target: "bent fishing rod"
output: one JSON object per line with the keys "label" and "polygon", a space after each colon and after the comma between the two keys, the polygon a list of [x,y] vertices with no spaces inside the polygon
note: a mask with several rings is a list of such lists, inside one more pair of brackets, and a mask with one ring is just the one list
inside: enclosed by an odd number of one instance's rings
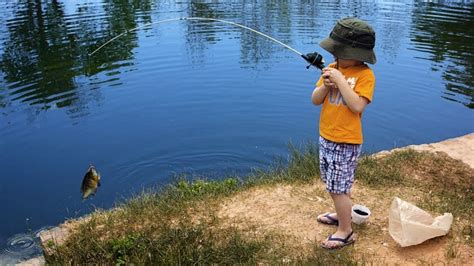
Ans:
{"label": "bent fishing rod", "polygon": [[325,67],[323,58],[320,54],[316,52],[304,54],[284,43],[266,34],[252,28],[233,22],[220,19],[209,18],[199,17],[181,17],[179,18],[173,18],[145,24],[126,31],[112,38],[106,42],[89,54],[89,57],[93,55],[110,43],[123,36],[127,34],[152,25],[170,22],[179,21],[189,21],[193,20],[200,21],[212,21],[219,22],[235,26],[251,31],[281,45],[286,48],[299,55],[310,64],[306,67],[308,70],[311,65],[321,70]]}

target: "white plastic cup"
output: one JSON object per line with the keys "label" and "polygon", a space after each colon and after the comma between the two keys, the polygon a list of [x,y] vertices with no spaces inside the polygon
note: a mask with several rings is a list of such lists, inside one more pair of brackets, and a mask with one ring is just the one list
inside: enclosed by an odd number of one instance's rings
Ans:
{"label": "white plastic cup", "polygon": [[371,213],[369,209],[365,206],[357,204],[356,204],[352,206],[352,222],[356,224],[361,224],[365,222],[369,217]]}

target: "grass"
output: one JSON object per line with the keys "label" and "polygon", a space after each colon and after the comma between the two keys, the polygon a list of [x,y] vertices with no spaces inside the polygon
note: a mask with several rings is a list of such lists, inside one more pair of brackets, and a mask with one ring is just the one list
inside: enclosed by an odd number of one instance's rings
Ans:
{"label": "grass", "polygon": [[244,181],[233,176],[219,181],[197,180],[191,181],[181,178],[163,190],[144,192],[117,206],[114,211],[95,211],[87,222],[81,224],[62,246],[55,246],[53,254],[47,256],[48,263],[55,264],[98,263],[110,263],[119,264],[123,263],[182,264],[219,264],[252,263],[259,261],[279,261],[286,256],[285,251],[271,245],[278,238],[277,234],[252,235],[236,228],[221,228],[213,209],[216,199],[227,197],[243,189],[255,186],[273,184],[283,182],[308,182],[313,180],[318,168],[316,146],[312,145],[301,151],[290,145],[292,154],[286,168],[281,163],[266,171],[256,170]]}
{"label": "grass", "polygon": [[265,170],[259,169],[254,170],[250,175],[246,177],[244,184],[245,187],[267,184],[284,183],[308,183],[313,182],[315,178],[320,176],[319,169],[319,152],[317,146],[313,143],[309,143],[299,148],[290,143],[289,146],[289,156],[288,160],[277,160],[270,168]]}
{"label": "grass", "polygon": [[462,231],[461,230],[464,240],[472,246],[474,246],[474,225],[471,223],[463,226]]}
{"label": "grass", "polygon": [[474,211],[474,185],[472,181],[474,180],[474,174],[471,168],[466,165],[461,164],[457,161],[444,154],[419,153],[422,155],[416,164],[406,168],[408,173],[416,173],[423,178],[418,178],[411,186],[417,186],[425,193],[421,193],[423,196],[417,204],[422,208],[439,213],[450,212],[456,217],[465,218],[471,218]]}
{"label": "grass", "polygon": [[458,257],[459,253],[458,248],[458,244],[456,242],[452,241],[448,244],[445,254],[445,256],[449,261],[449,259],[453,259],[457,257]]}
{"label": "grass", "polygon": [[301,265],[316,265],[320,266],[331,265],[364,265],[367,263],[362,259],[356,257],[355,252],[353,247],[346,248],[329,252],[326,250],[316,245],[315,246],[312,253],[307,257],[298,261],[294,264]]}
{"label": "grass", "polygon": [[[242,191],[254,187],[285,183],[290,184],[310,184],[319,178],[319,163],[317,147],[312,143],[299,148],[290,145],[290,157],[286,160],[281,160],[268,170],[256,170],[246,178],[230,177],[218,181],[200,180],[191,181],[181,178],[164,189],[144,192],[118,205],[115,209],[108,211],[98,210],[90,215],[85,221],[77,224],[67,241],[60,245],[46,243],[51,252],[45,256],[48,264],[166,264],[267,264],[350,265],[371,264],[364,256],[356,257],[352,247],[335,252],[328,252],[316,246],[313,251],[303,257],[285,244],[284,236],[276,232],[260,232],[249,227],[223,226],[216,213],[220,202],[224,199]],[[455,216],[466,218],[468,222],[460,231],[472,244],[473,232],[473,201],[472,184],[473,172],[455,160],[441,156],[407,150],[392,153],[384,157],[364,156],[360,161],[356,177],[364,185],[375,189],[391,187],[416,187],[420,189],[420,207],[439,212],[450,210]],[[455,258],[458,253],[458,246],[454,242],[447,247],[446,258]]]}
{"label": "grass", "polygon": [[368,155],[363,156],[359,161],[358,168],[356,174],[356,179],[369,186],[374,188],[383,187],[394,185],[399,185],[406,181],[408,176],[404,169],[407,165],[416,166],[422,155],[419,153],[412,150],[405,150],[394,152],[388,156],[380,157],[376,157]]}
{"label": "grass", "polygon": [[[68,240],[66,244],[55,248],[55,252],[47,258],[49,264],[69,264],[86,263],[127,264],[131,263],[144,264],[163,264],[167,265],[186,264],[215,264],[254,263],[258,259],[269,257],[264,251],[269,249],[269,236],[258,236],[250,237],[236,228],[217,228],[218,220],[212,219],[208,220],[202,219],[195,222],[190,215],[182,215],[176,220],[159,217],[157,222],[152,224],[145,222],[146,226],[140,226],[138,221],[131,221],[127,216],[125,224],[119,225],[125,221],[119,221],[120,217],[108,214],[106,219],[113,220],[115,223],[108,223],[99,217],[94,217],[86,223],[80,226],[77,230]],[[126,225],[131,225],[131,228],[122,228]]]}
{"label": "grass", "polygon": [[472,169],[456,160],[455,160],[444,154],[434,154],[426,152],[419,152],[409,149],[393,152],[387,156],[377,158],[373,156],[364,156],[360,160],[356,175],[356,179],[362,182],[363,184],[376,189],[397,186],[415,187],[419,189],[422,196],[416,204],[423,209],[440,213],[447,212],[451,212],[454,216],[465,217],[469,214],[474,213],[474,175]]}

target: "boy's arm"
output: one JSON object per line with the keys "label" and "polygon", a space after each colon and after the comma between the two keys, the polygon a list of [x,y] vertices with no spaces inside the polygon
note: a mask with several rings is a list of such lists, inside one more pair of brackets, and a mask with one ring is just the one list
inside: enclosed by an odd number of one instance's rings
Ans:
{"label": "boy's arm", "polygon": [[325,69],[324,71],[323,78],[328,78],[334,82],[339,90],[345,102],[350,110],[354,113],[362,113],[365,108],[369,103],[369,101],[367,98],[360,96],[355,91],[351,89],[348,83],[342,74],[342,73],[335,69]]}
{"label": "boy's arm", "polygon": [[358,95],[355,91],[351,89],[348,83],[345,79],[335,83],[337,84],[337,85],[341,94],[349,109],[354,113],[362,113],[366,106],[369,104],[369,100],[366,98]]}
{"label": "boy's arm", "polygon": [[312,103],[316,105],[319,105],[323,103],[325,98],[329,91],[329,88],[326,87],[324,83],[320,86],[315,88],[312,94]]}

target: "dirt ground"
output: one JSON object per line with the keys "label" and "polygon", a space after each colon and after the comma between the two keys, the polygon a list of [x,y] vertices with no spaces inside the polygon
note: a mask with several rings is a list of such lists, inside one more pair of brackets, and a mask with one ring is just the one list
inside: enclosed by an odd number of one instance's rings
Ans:
{"label": "dirt ground", "polygon": [[[281,233],[290,237],[295,246],[298,246],[309,252],[329,235],[335,231],[335,227],[321,224],[316,221],[316,216],[327,211],[333,211],[331,199],[324,189],[322,181],[310,186],[279,185],[274,187],[258,188],[241,193],[223,203],[218,215],[233,226],[242,227],[250,225],[256,226],[257,230]],[[355,252],[365,256],[369,256],[378,263],[385,264],[417,265],[424,262],[436,264],[449,262],[455,265],[469,264],[473,260],[474,248],[464,244],[458,238],[456,249],[458,253],[456,257],[448,260],[446,253],[453,238],[441,237],[429,240],[416,246],[401,248],[391,237],[388,232],[388,211],[393,198],[403,193],[392,189],[385,191],[374,191],[355,185],[353,192],[353,203],[359,203],[369,207],[372,213],[368,221],[364,224],[353,226],[356,234]],[[408,201],[414,202],[416,191],[404,191],[402,199]]]}
{"label": "dirt ground", "polygon": [[[324,188],[324,184],[319,180],[311,185],[281,185],[255,188],[238,194],[224,202],[220,205],[219,216],[230,225],[244,227],[251,225],[264,232],[276,232],[288,236],[294,246],[300,248],[302,252],[310,252],[315,245],[319,245],[327,236],[335,231],[335,227],[321,224],[316,221],[317,215],[328,211],[334,211],[332,201]],[[461,233],[453,231],[459,228],[461,221],[455,217],[451,230],[446,236],[431,239],[419,245],[402,248],[390,236],[388,230],[388,222],[389,208],[394,197],[399,197],[404,200],[412,203],[416,202],[419,191],[407,189],[388,188],[380,190],[368,189],[355,182],[352,193],[353,203],[368,206],[372,213],[368,221],[361,225],[355,225],[354,230],[356,234],[355,253],[368,258],[378,264],[418,265],[427,263],[437,265],[472,265],[474,254],[474,248],[463,241]],[[410,147],[418,150],[441,151],[446,152],[454,158],[461,159],[474,168],[474,133],[463,137],[438,143]],[[449,250],[454,251],[455,256],[448,255]],[[433,216],[442,215],[432,213]]]}

